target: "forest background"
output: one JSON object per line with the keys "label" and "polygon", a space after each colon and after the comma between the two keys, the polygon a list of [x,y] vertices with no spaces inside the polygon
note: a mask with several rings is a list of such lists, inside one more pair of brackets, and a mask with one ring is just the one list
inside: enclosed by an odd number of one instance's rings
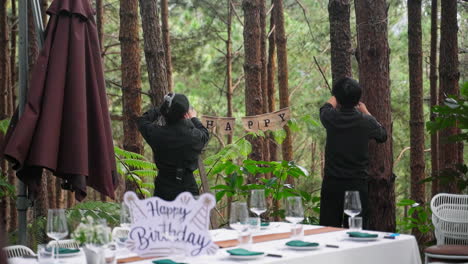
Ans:
{"label": "forest background", "polygon": [[[231,168],[231,173],[226,173],[228,158],[237,166],[252,156],[250,143],[242,138],[246,135],[240,123],[240,118],[247,115],[245,89],[246,74],[243,69],[245,53],[243,32],[246,25],[241,0],[228,1],[222,0],[169,0],[167,6],[168,29],[163,26],[160,33],[169,32],[173,83],[167,82],[174,92],[186,94],[199,115],[228,116],[227,100],[226,47],[228,37],[227,22],[230,16],[232,47],[232,115],[238,119],[233,139],[213,136],[203,155],[208,174],[209,183],[219,195],[219,224],[225,224],[226,214],[223,208],[234,199],[245,196],[241,181],[233,190],[223,186],[231,185],[229,176],[240,167]],[[284,179],[304,197],[308,210],[308,223],[316,223],[319,209],[318,199],[323,175],[325,131],[319,120],[319,108],[331,96],[327,86],[332,84],[330,29],[328,5],[330,1],[294,0],[283,0],[284,22],[287,41],[289,99],[293,118],[289,124],[292,140],[292,159],[294,163],[283,167],[293,175],[296,168],[306,168],[308,174],[298,172],[294,180]],[[126,183],[125,189],[139,191],[148,197],[152,192],[152,183],[155,175],[151,148],[142,142],[135,127],[128,127],[128,122],[151,107],[151,90],[148,70],[149,64],[145,58],[152,44],[145,46],[144,27],[141,19],[128,23],[123,20],[134,15],[140,16],[137,1],[98,0],[93,2],[98,12],[98,25],[102,26],[101,37],[106,83],[118,164]],[[408,200],[411,196],[410,127],[410,89],[408,45],[408,7],[406,1],[388,0],[388,43],[390,50],[390,61],[391,121],[393,125],[393,172],[396,176],[395,187],[395,200],[399,205],[396,210],[397,230],[405,233],[418,226],[423,233],[431,231],[423,228],[430,220],[429,215],[411,217],[414,210],[425,213],[428,209],[425,203],[432,197],[430,181],[426,183],[425,199],[420,202],[419,209],[411,209],[414,201]],[[77,204],[71,193],[60,190],[60,181],[49,175],[44,180],[44,193],[35,204],[35,208],[30,214],[32,234],[40,234],[45,208],[67,207],[75,218],[88,214],[107,218],[111,224],[118,221],[114,210],[119,206],[92,191],[84,203]],[[431,5],[433,1],[423,0],[421,22],[422,27],[423,111],[424,123],[430,120],[430,89]],[[462,87],[468,79],[468,2],[457,1],[458,38],[460,83]],[[10,187],[16,184],[9,168],[2,164],[6,197],[4,201],[5,223],[13,239],[16,225],[14,198]],[[7,42],[10,46],[11,58],[15,58],[17,31],[17,13],[15,1],[2,0],[1,10],[7,15],[8,35]],[[431,138],[428,130],[424,128],[424,178],[431,176]],[[357,50],[356,18],[354,2],[350,1],[351,54]],[[10,71],[13,90],[17,88],[16,59],[11,59]],[[124,104],[130,96],[136,96],[135,91],[142,96],[138,107]],[[357,79],[359,70],[356,56],[351,55],[352,75]],[[284,129],[273,133],[276,144],[282,143],[286,136]],[[266,2],[267,19],[266,32],[270,32],[270,1]],[[278,86],[275,90],[276,110],[280,107],[279,90]],[[133,140],[125,139],[125,130],[134,130]],[[30,49],[30,57],[35,58],[38,52],[33,43]],[[142,68],[125,68],[129,61],[139,64]],[[134,40],[133,51],[120,49]],[[124,93],[135,86],[139,86],[131,95]],[[0,119],[11,116],[10,108]],[[281,160],[281,147],[278,146],[278,160]],[[235,147],[225,147],[232,139]],[[249,174],[260,172],[256,166]],[[216,167],[221,159],[225,167]],[[123,149],[139,153],[143,156],[124,151]],[[33,240],[41,240],[40,235],[35,235]],[[164,7],[158,12],[164,17]],[[254,164],[246,162],[243,167]],[[48,3],[43,1],[44,10]],[[292,194],[285,191],[284,196]],[[130,25],[134,30],[129,33]]]}

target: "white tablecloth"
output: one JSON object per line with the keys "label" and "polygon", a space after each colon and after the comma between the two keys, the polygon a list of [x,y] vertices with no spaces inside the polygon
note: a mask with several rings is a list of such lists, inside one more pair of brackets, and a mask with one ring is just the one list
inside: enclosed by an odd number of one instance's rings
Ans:
{"label": "white tablecloth", "polygon": [[[212,263],[231,264],[235,263],[252,264],[302,264],[306,263],[321,264],[355,264],[421,264],[421,260],[417,243],[414,237],[409,235],[402,235],[398,236],[394,239],[383,239],[384,233],[379,232],[379,238],[377,241],[363,242],[358,242],[347,239],[345,233],[348,231],[339,231],[337,232],[325,233],[307,236],[304,237],[304,241],[317,242],[321,244],[320,248],[316,250],[306,251],[299,251],[286,248],[285,244],[289,239],[271,241],[253,244],[251,250],[260,251],[267,253],[282,255],[282,258],[268,257],[266,256],[260,259],[252,260],[237,260],[231,259],[225,249],[219,249],[217,254],[213,256],[203,256],[191,258],[186,258],[183,262],[191,264],[203,264]],[[230,230],[220,229],[211,231],[213,240],[218,241],[232,239],[237,237],[236,231]],[[289,224],[281,223],[272,223],[271,227],[256,234],[280,233],[289,231]],[[85,259],[83,255],[78,257],[62,259],[67,263],[74,264],[85,264]],[[37,262],[32,259],[11,259],[10,264],[32,264]],[[132,264],[151,264],[152,260],[136,261]],[[332,248],[324,247],[325,244],[339,245],[339,248]],[[130,253],[121,252],[120,257],[126,257],[132,255]],[[306,226],[306,229],[321,228],[318,226]]]}

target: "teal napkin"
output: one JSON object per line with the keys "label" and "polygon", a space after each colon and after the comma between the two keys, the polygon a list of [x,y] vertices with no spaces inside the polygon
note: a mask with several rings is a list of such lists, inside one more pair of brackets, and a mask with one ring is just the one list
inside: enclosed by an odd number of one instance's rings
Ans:
{"label": "teal napkin", "polygon": [[161,260],[156,260],[152,261],[152,263],[157,264],[186,264],[184,263],[175,262],[169,259],[159,259]]}
{"label": "teal napkin", "polygon": [[362,232],[347,232],[347,235],[348,233],[350,237],[359,238],[374,238],[378,237],[378,234],[374,234]]}
{"label": "teal napkin", "polygon": [[270,223],[268,222],[261,222],[261,227],[266,227],[270,225]]}
{"label": "teal napkin", "polygon": [[315,247],[319,246],[319,243],[311,242],[307,242],[299,240],[293,240],[286,243],[287,246],[300,247]]}
{"label": "teal napkin", "polygon": [[245,249],[239,248],[235,248],[237,249],[228,250],[226,251],[232,255],[239,256],[252,256],[265,254],[263,252],[259,252],[251,251]]}
{"label": "teal napkin", "polygon": [[[80,249],[75,249],[63,248],[59,248],[58,253],[61,254],[69,254],[76,253],[80,252]],[[53,251],[52,250],[52,248],[47,248],[46,250],[49,252]],[[54,247],[54,254],[56,250]]]}

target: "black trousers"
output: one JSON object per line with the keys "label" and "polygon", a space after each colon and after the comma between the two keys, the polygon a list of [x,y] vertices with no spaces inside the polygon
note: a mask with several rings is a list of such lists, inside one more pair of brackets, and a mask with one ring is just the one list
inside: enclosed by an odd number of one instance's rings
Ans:
{"label": "black trousers", "polygon": [[338,227],[348,227],[348,216],[344,212],[344,199],[345,191],[359,191],[361,201],[362,211],[358,216],[363,217],[363,228],[367,229],[368,193],[368,181],[360,179],[345,180],[343,179],[325,179],[322,183],[321,193],[320,216],[320,225]]}
{"label": "black trousers", "polygon": [[199,191],[194,176],[192,172],[187,171],[183,173],[182,177],[176,177],[176,172],[170,173],[159,171],[159,173],[155,180],[154,196],[160,197],[162,199],[167,201],[171,201],[175,200],[178,195],[183,192],[189,192],[193,195],[199,195]]}

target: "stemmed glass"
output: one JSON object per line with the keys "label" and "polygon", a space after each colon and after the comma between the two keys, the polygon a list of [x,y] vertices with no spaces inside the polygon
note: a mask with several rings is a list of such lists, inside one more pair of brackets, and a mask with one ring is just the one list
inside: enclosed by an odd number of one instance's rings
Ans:
{"label": "stemmed glass", "polygon": [[251,191],[250,210],[252,212],[257,215],[257,227],[261,224],[260,215],[265,212],[266,212],[267,208],[266,207],[265,193],[263,189],[257,189]]}
{"label": "stemmed glass", "polygon": [[351,221],[349,222],[354,222],[354,217],[361,213],[361,209],[362,211],[360,196],[358,191],[346,191],[345,193],[344,208],[344,213],[351,217]]}
{"label": "stemmed glass", "polygon": [[68,234],[68,229],[67,222],[64,209],[48,209],[47,228],[47,236],[55,240],[56,242],[54,246],[56,251],[54,263],[58,263],[59,252],[58,248],[58,241],[63,238],[65,238]]}
{"label": "stemmed glass", "polygon": [[297,196],[292,196],[294,197],[287,197],[286,210],[286,220],[289,222],[293,223],[293,229],[292,236],[297,236],[301,234],[297,232],[297,223],[298,223],[304,220],[304,211],[302,203],[302,198]]}
{"label": "stemmed glass", "polygon": [[124,203],[126,202],[122,202],[121,206],[120,215],[120,223],[121,227],[128,228],[130,228],[131,224],[131,216],[129,207]]}
{"label": "stemmed glass", "polygon": [[[246,244],[244,241],[243,237],[243,233],[248,233],[248,215],[247,204],[244,202],[234,202],[231,204],[230,223],[230,227],[237,231],[238,231],[240,244]],[[250,238],[249,238],[247,242],[248,244],[250,240]]]}

